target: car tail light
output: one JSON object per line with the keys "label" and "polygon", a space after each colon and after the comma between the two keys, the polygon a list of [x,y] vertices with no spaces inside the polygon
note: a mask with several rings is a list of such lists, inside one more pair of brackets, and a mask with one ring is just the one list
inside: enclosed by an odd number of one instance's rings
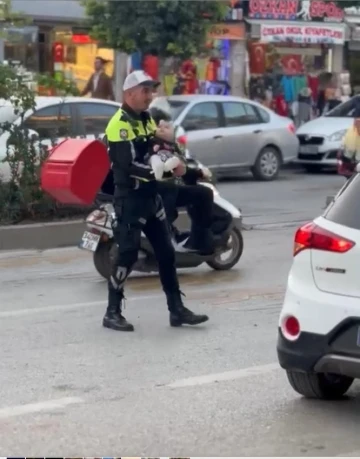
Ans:
{"label": "car tail light", "polygon": [[296,130],[295,125],[292,123],[290,123],[287,128],[288,128],[289,131],[293,134],[295,134]]}
{"label": "car tail light", "polygon": [[180,145],[186,146],[187,142],[187,137],[186,135],[182,135],[177,138],[178,143],[182,144]]}
{"label": "car tail light", "polygon": [[289,340],[296,340],[299,336],[301,331],[300,324],[298,320],[295,316],[289,316],[284,318],[281,325],[281,330],[285,338]]}
{"label": "car tail light", "polygon": [[295,235],[293,255],[295,256],[304,249],[314,249],[339,253],[345,253],[355,246],[354,242],[322,228],[311,222],[298,229]]}

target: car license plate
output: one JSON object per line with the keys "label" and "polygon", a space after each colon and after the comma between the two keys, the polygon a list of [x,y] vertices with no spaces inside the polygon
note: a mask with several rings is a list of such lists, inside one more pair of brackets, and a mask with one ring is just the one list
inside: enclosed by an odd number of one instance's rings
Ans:
{"label": "car license plate", "polygon": [[100,235],[85,231],[80,242],[79,247],[82,249],[90,251],[95,252],[98,246],[100,239]]}
{"label": "car license plate", "polygon": [[318,147],[316,146],[310,145],[306,145],[308,146],[301,146],[300,149],[300,153],[309,154],[317,154],[318,152]]}

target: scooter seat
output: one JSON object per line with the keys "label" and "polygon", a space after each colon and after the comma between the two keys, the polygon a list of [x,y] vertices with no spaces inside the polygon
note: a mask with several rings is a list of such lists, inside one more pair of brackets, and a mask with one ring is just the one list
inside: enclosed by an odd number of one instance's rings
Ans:
{"label": "scooter seat", "polygon": [[96,201],[104,203],[111,203],[113,200],[113,196],[110,194],[105,193],[101,192],[99,192],[96,197]]}

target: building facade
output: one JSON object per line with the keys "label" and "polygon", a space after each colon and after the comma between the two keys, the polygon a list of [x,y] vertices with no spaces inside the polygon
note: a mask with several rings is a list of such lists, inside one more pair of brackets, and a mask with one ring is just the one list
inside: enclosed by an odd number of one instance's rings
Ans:
{"label": "building facade", "polygon": [[21,28],[12,28],[7,30],[5,38],[0,45],[0,60],[20,62],[27,70],[37,73],[45,73],[62,72],[67,78],[75,81],[81,91],[93,71],[93,62],[96,56],[101,56],[109,62],[107,69],[109,75],[113,74],[114,53],[110,50],[100,49],[97,44],[89,37],[88,32],[83,25],[86,17],[84,8],[78,0],[12,0],[12,11],[23,14],[31,20],[31,25]]}
{"label": "building facade", "polygon": [[349,32],[345,19],[344,11],[334,2],[319,0],[249,0],[246,15],[248,26],[249,80],[249,93],[253,94],[252,87],[259,91],[259,87],[263,85],[263,94],[270,86],[273,97],[282,97],[286,103],[290,104],[298,99],[299,94],[312,94],[314,98],[323,81],[328,80],[330,75],[340,75],[344,69],[344,47],[349,39]]}

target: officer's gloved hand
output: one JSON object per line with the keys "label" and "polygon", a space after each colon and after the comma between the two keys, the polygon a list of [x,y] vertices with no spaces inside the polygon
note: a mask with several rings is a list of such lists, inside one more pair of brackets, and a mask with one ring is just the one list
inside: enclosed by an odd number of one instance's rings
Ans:
{"label": "officer's gloved hand", "polygon": [[202,166],[201,169],[201,171],[203,178],[207,179],[211,179],[212,175],[212,173],[206,166]]}

